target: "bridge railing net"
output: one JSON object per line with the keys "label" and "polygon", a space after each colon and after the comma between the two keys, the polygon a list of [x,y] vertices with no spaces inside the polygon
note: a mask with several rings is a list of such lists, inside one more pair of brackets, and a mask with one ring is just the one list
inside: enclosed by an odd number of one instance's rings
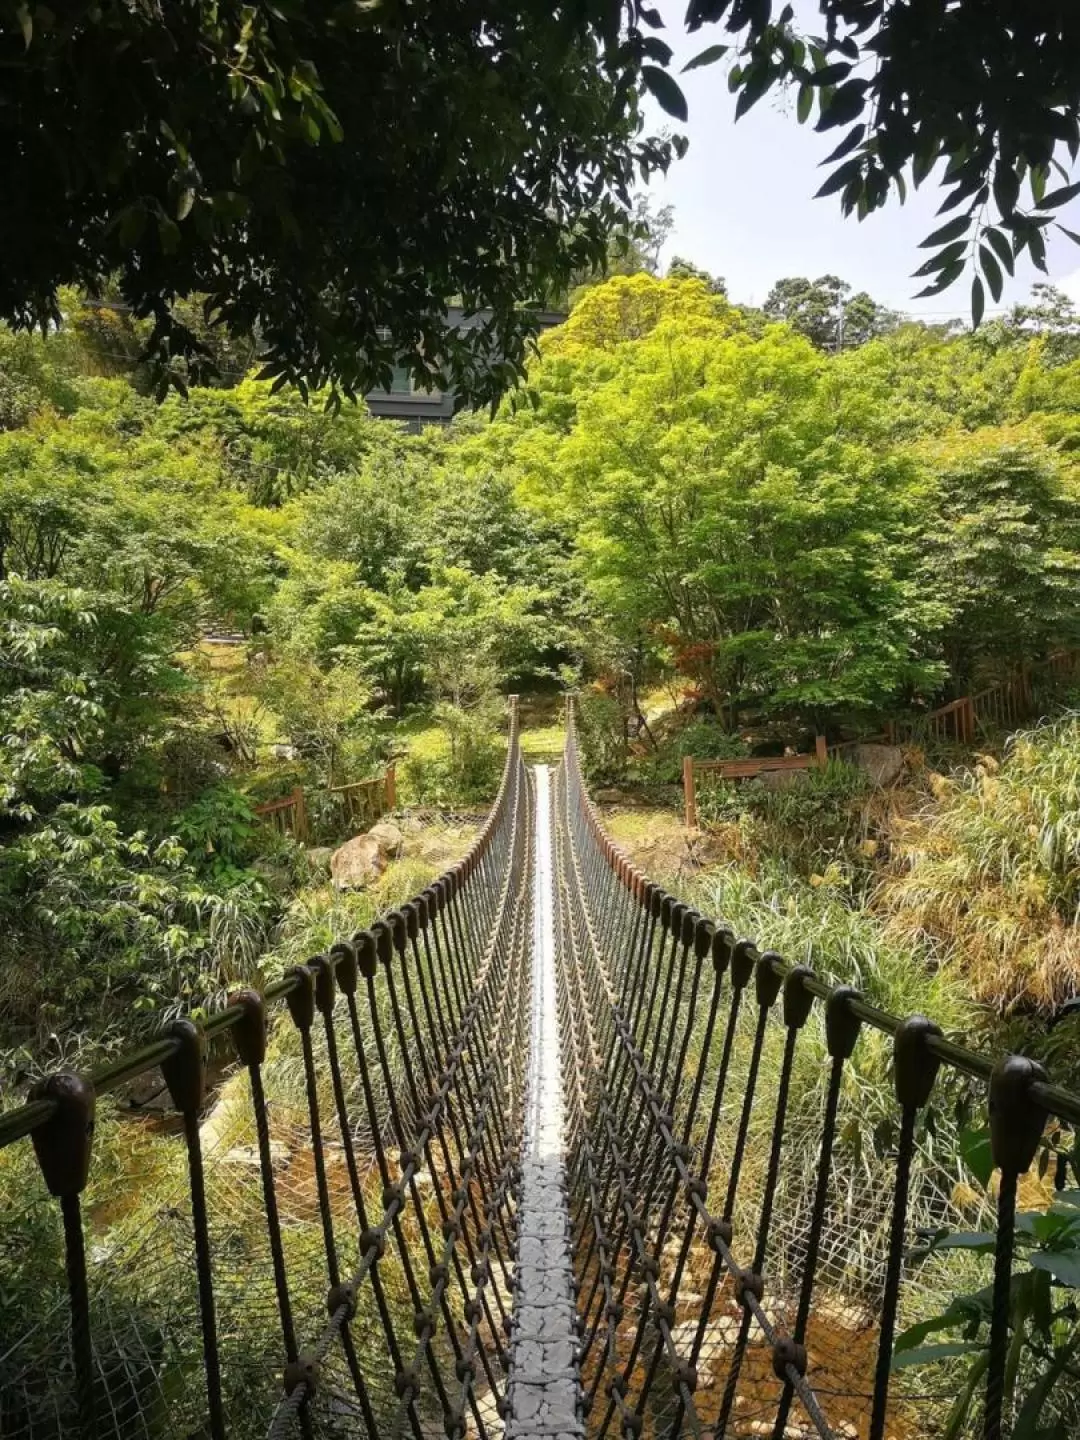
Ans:
{"label": "bridge railing net", "polygon": [[[988,1438],[1008,1433],[1002,1406],[1017,1191],[1051,1115],[1073,1126],[1080,1118],[1080,1099],[1048,1083],[1038,1065],[1014,1055],[994,1064],[951,1043],[924,1017],[897,1020],[870,1005],[852,988],[833,986],[696,912],[638,872],[605,833],[583,782],[572,712],[555,799],[558,971],[569,1123],[569,1165],[584,1402],[590,1434],[809,1437],[910,1440],[942,1433],[959,1386],[946,1378],[931,1392],[890,1368],[897,1330],[943,1308],[942,1288],[971,1279],[912,1264],[918,1227],[997,1230],[994,1283],[985,1298],[992,1320],[978,1424]],[[972,1103],[991,1112],[994,1159],[1001,1171],[996,1203],[961,1188],[953,1157],[938,1153],[930,1108]],[[859,1152],[868,1077],[890,1089],[896,1102],[873,1155]]]}
{"label": "bridge railing net", "polygon": [[[507,761],[495,805],[468,855],[407,904],[295,969],[264,993],[242,992],[203,1025],[181,1020],[160,1042],[91,1078],[61,1073],[42,1084],[26,1106],[0,1117],[7,1213],[2,1234],[40,1247],[32,1297],[4,1286],[5,1255],[0,1254],[0,1430],[5,1440],[316,1435],[495,1437],[504,1397],[527,1030],[532,802],[512,709]],[[95,1113],[111,1124],[104,1097],[135,1077],[159,1072],[177,1113],[142,1143],[155,1205],[121,1220],[138,1182],[101,1173],[112,1159],[93,1147]],[[206,1055],[225,1044],[236,1062],[207,1114]]]}

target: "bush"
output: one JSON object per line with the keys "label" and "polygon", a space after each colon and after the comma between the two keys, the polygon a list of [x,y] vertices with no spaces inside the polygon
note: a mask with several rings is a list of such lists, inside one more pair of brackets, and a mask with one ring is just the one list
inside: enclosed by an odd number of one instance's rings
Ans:
{"label": "bush", "polygon": [[593,785],[619,783],[626,779],[629,765],[625,720],[621,705],[615,697],[596,691],[586,691],[579,696],[576,707],[577,731],[581,749],[582,766],[586,779]]}
{"label": "bush", "polygon": [[850,860],[866,840],[868,824],[865,803],[871,788],[869,779],[858,767],[832,760],[826,766],[793,773],[789,783],[778,788],[761,778],[737,783],[719,781],[700,787],[698,794],[698,812],[703,824],[737,823],[743,829],[748,847],[786,861],[802,874],[811,874],[826,868],[839,858]]}
{"label": "bush", "polygon": [[718,760],[739,758],[747,754],[747,747],[740,737],[726,730],[713,720],[698,718],[678,730],[660,743],[655,751],[637,760],[634,765],[635,772],[644,784],[677,784],[681,782],[683,761],[687,755],[702,760]]}
{"label": "bush", "polygon": [[411,753],[404,762],[403,778],[415,803],[440,806],[488,804],[497,791],[504,763],[505,749],[495,716],[502,711],[491,704],[468,710],[451,704],[439,704],[434,713],[447,738],[448,751],[434,755]]}

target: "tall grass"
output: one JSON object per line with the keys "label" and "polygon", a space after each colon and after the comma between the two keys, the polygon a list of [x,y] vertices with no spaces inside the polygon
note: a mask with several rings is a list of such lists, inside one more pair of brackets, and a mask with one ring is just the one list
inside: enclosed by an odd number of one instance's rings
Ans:
{"label": "tall grass", "polygon": [[941,962],[961,975],[975,999],[1003,1014],[1015,1009],[1050,1012],[1080,990],[1080,713],[1075,710],[1057,720],[1011,737],[1001,764],[989,756],[952,779],[934,777],[934,799],[893,829],[893,866],[880,887],[877,902],[889,918],[889,933],[910,945],[928,946]]}

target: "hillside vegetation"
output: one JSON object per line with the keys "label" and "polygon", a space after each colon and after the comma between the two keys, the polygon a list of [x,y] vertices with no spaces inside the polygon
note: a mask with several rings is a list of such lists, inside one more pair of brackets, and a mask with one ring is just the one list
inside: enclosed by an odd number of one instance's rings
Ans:
{"label": "hillside vegetation", "polygon": [[[17,1071],[107,1028],[117,1042],[255,972],[312,877],[303,857],[257,822],[253,806],[303,783],[317,790],[376,773],[396,754],[406,803],[482,805],[498,774],[501,693],[583,686],[593,777],[674,782],[683,752],[714,756],[868,732],[1078,641],[1080,341],[1061,298],[963,337],[910,324],[837,355],[693,278],[660,280],[639,273],[587,289],[566,324],[543,339],[527,385],[492,418],[462,417],[448,430],[410,436],[349,406],[336,415],[253,379],[154,401],[128,318],[69,296],[66,323],[46,339],[0,334],[0,915],[7,961],[3,1042]],[[987,774],[954,789],[955,855],[899,831],[890,900],[903,934],[921,947],[945,924],[942,867],[969,865],[981,888],[955,924],[980,935],[970,960],[994,996],[1057,995],[1073,973],[1074,944],[1031,938],[1039,928],[1071,936],[1070,886],[961,844],[966,814],[1009,803],[1008,779]],[[1016,800],[1056,855],[1069,853],[1067,793],[1056,791],[1076,738],[1066,730],[1040,763],[1049,798]],[[653,734],[639,698],[659,685],[675,718]],[[792,816],[813,846],[830,806]],[[333,808],[315,814],[316,841],[344,837]]]}

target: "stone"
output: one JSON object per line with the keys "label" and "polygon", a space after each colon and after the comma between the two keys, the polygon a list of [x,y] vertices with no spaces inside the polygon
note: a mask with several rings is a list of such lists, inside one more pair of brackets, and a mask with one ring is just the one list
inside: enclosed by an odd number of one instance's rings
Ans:
{"label": "stone", "polygon": [[905,767],[901,747],[881,744],[866,743],[855,746],[852,755],[852,762],[867,774],[875,786],[883,788],[894,783]]}
{"label": "stone", "polygon": [[305,854],[305,858],[309,867],[314,873],[321,874],[329,871],[334,847],[325,846],[307,847]]}
{"label": "stone", "polygon": [[377,840],[365,834],[353,838],[337,849],[330,858],[330,870],[334,886],[339,889],[362,889],[379,877],[385,868],[385,862]]}
{"label": "stone", "polygon": [[404,843],[404,837],[400,828],[394,823],[387,821],[380,821],[370,828],[367,834],[369,838],[375,840],[384,859],[396,859],[401,855]]}

